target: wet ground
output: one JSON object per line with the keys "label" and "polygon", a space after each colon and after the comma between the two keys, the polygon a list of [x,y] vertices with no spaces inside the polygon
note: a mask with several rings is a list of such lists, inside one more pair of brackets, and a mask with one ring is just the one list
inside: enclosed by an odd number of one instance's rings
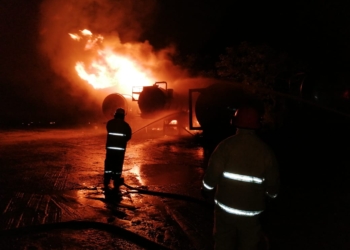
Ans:
{"label": "wet ground", "polygon": [[210,245],[211,225],[211,206],[204,202],[199,191],[200,183],[203,172],[203,155],[201,147],[195,143],[191,134],[187,132],[179,134],[175,130],[164,136],[162,128],[156,126],[141,130],[135,134],[129,143],[125,159],[123,173],[125,184],[119,188],[121,196],[115,191],[104,192],[103,187],[103,165],[105,152],[104,148],[106,136],[103,124],[99,126],[73,129],[34,129],[1,131],[1,171],[0,186],[1,212],[0,219],[2,232],[1,245],[8,249],[175,249],[203,249]]}
{"label": "wet ground", "polygon": [[[212,249],[212,206],[203,200],[200,194],[201,180],[205,170],[203,149],[189,132],[168,131],[165,135],[163,130],[155,124],[146,128],[132,127],[136,131],[128,145],[123,174],[126,184],[120,187],[121,196],[112,191],[107,193],[102,189],[105,136],[104,124],[72,129],[45,129],[31,128],[1,131],[0,158],[1,171],[0,186],[0,239],[1,249],[194,249]],[[350,249],[350,218],[349,214],[350,202],[349,182],[350,172],[349,123],[339,122],[335,116],[321,123],[319,118],[306,116],[303,122],[295,123],[287,130],[263,135],[264,139],[274,148],[280,162],[282,187],[280,196],[270,203],[263,217],[263,225],[272,250],[307,249]]]}

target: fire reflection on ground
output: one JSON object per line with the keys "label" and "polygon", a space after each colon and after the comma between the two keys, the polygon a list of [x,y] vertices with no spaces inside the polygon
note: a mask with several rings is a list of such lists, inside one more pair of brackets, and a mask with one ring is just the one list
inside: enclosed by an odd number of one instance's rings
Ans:
{"label": "fire reflection on ground", "polygon": [[[186,210],[190,209],[191,204],[175,203],[167,204],[163,203],[161,197],[140,193],[125,186],[121,186],[119,191],[106,192],[103,188],[103,166],[105,154],[105,131],[92,129],[48,130],[35,131],[5,131],[0,135],[6,143],[0,144],[1,163],[3,176],[0,180],[0,186],[4,187],[0,191],[2,213],[0,219],[3,229],[8,229],[26,226],[33,222],[38,224],[37,215],[44,215],[39,223],[59,223],[75,220],[92,221],[104,223],[124,228],[162,244],[169,244],[175,249],[184,249],[191,244],[185,236],[188,232],[180,232],[188,219],[186,214],[174,217],[174,210],[186,205]],[[150,130],[146,133],[141,130],[128,143],[124,165],[123,176],[126,184],[132,187],[140,187],[159,192],[190,195],[200,200],[199,190],[202,173],[200,154],[200,147],[190,145],[192,140],[190,135],[182,136],[169,136]],[[203,227],[205,239],[210,237],[211,231],[210,227]],[[195,244],[202,244],[199,240],[195,239]],[[192,228],[193,221],[188,225]],[[205,214],[203,218],[209,217]],[[170,205],[175,207],[166,207]]]}
{"label": "fire reflection on ground", "polygon": [[140,176],[140,169],[139,165],[135,164],[134,165],[132,169],[131,168],[129,172],[134,174],[136,178],[141,184],[141,185],[145,185],[144,184]]}

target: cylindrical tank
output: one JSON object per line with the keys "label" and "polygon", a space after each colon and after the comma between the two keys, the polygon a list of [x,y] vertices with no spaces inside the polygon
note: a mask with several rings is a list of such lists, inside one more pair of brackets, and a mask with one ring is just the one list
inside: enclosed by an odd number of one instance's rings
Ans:
{"label": "cylindrical tank", "polygon": [[236,109],[240,106],[248,103],[256,105],[260,108],[260,105],[257,99],[253,98],[252,94],[244,90],[236,85],[225,83],[215,83],[203,89],[199,95],[195,104],[195,109],[196,117],[199,123],[203,129],[209,127],[215,127],[226,126],[230,123]]}
{"label": "cylindrical tank", "polygon": [[154,85],[155,86],[145,86],[139,96],[138,102],[139,108],[141,112],[141,116],[146,118],[164,109],[169,101],[169,97],[168,93],[169,91]]}
{"label": "cylindrical tank", "polygon": [[109,94],[103,101],[102,106],[102,111],[106,118],[111,119],[114,117],[115,112],[117,108],[122,108],[126,110],[124,111],[128,111],[128,104],[126,99],[123,95],[116,93],[111,93],[113,94]]}

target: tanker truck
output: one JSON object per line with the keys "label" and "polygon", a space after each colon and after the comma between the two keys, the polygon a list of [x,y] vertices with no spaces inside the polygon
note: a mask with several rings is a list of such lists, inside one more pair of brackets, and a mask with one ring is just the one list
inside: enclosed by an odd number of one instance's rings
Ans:
{"label": "tanker truck", "polygon": [[139,116],[145,119],[152,119],[157,117],[166,111],[174,111],[179,110],[184,107],[183,103],[180,104],[178,98],[174,99],[173,90],[167,87],[167,82],[155,82],[155,84],[151,86],[133,86],[131,95],[123,95],[118,93],[114,93],[110,94],[103,100],[102,107],[103,114],[109,119],[113,117],[115,110],[120,107],[124,109],[133,116]]}
{"label": "tanker truck", "polygon": [[116,108],[120,107],[124,108],[131,117],[136,116],[145,119],[155,119],[164,117],[164,124],[171,126],[173,120],[181,120],[182,126],[186,126],[190,130],[201,130],[206,134],[216,134],[220,139],[224,137],[228,134],[232,134],[231,120],[236,109],[240,106],[246,103],[253,103],[263,110],[262,105],[258,100],[253,97],[253,94],[245,89],[240,85],[224,82],[226,83],[216,82],[206,87],[194,89],[189,89],[188,96],[179,95],[171,89],[169,89],[166,81],[156,82],[151,86],[133,86],[131,95],[124,95],[116,93],[109,94],[103,101],[102,106],[102,110],[105,116],[109,119],[113,117]]}
{"label": "tanker truck", "polygon": [[232,124],[232,119],[237,109],[238,108],[244,105],[253,105],[257,107],[261,114],[263,113],[263,103],[250,91],[246,89],[241,85],[230,83],[215,83],[204,88],[194,89],[189,89],[189,126],[190,130],[201,130],[202,132],[201,136],[202,142],[206,155],[210,155],[219,142],[231,135],[235,134],[236,129]]}
{"label": "tanker truck", "polygon": [[138,120],[138,125],[145,124],[145,121],[141,121],[133,118],[141,118],[141,120],[146,120],[146,124],[150,124],[160,119],[163,123],[163,130],[175,130],[180,133],[180,129],[188,127],[188,104],[187,97],[181,97],[172,90],[174,89],[169,89],[167,82],[162,81],[160,82],[156,82],[150,86],[133,86],[131,95],[124,95],[117,93],[113,93],[104,98],[102,105],[102,111],[106,118],[111,119],[114,115],[115,110],[120,107],[126,110],[127,114],[127,119],[132,119],[133,121]]}

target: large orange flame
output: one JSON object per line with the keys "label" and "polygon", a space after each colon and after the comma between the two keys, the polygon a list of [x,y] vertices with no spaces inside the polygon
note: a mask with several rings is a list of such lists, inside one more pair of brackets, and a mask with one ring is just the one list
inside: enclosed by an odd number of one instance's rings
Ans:
{"label": "large orange flame", "polygon": [[[124,94],[132,92],[132,86],[146,86],[151,85],[154,81],[150,75],[150,73],[140,67],[136,59],[135,59],[122,54],[118,54],[112,47],[102,46],[104,37],[100,35],[93,35],[91,31],[85,29],[80,31],[80,34],[74,34],[68,33],[73,40],[85,42],[85,50],[92,50],[96,51],[94,54],[94,58],[87,64],[82,61],[77,61],[75,68],[80,78],[86,81],[96,89],[102,89],[115,86],[117,91]],[[127,49],[132,49],[129,44]]]}

